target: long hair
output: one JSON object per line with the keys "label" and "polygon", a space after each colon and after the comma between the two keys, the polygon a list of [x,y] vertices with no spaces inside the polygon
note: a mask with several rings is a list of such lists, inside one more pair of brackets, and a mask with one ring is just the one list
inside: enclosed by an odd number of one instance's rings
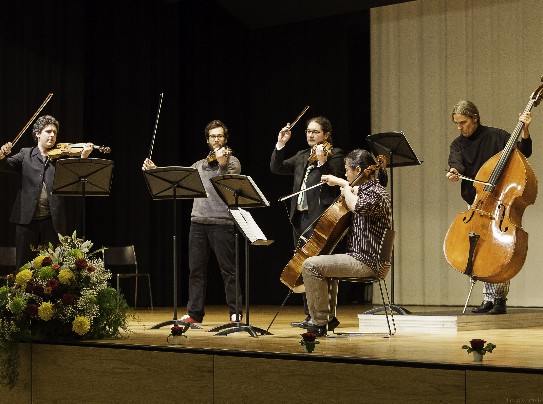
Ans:
{"label": "long hair", "polygon": [[477,115],[477,120],[480,125],[481,123],[481,118],[478,110],[474,103],[470,101],[466,100],[462,100],[455,105],[452,110],[451,117],[454,122],[454,115],[457,114],[464,115],[473,118]]}
{"label": "long hair", "polygon": [[332,125],[329,119],[325,117],[321,116],[316,116],[318,117],[313,117],[307,120],[306,123],[306,128],[311,122],[315,122],[320,125],[323,132],[324,133],[330,133],[330,134],[327,140],[331,145],[333,145],[332,132]]}
{"label": "long hair", "polygon": [[[345,158],[346,164],[353,170],[359,167],[364,170],[370,166],[377,164],[376,160],[373,155],[369,151],[362,149],[356,149],[347,154]],[[388,184],[388,174],[384,168],[379,168],[376,175],[378,180],[380,184],[384,187]]]}

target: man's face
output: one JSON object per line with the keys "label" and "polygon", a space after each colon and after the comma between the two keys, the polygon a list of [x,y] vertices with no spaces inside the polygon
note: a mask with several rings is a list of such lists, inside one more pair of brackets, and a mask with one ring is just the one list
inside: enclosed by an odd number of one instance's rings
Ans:
{"label": "man's face", "polygon": [[224,135],[224,130],[221,126],[216,128],[212,129],[208,132],[208,143],[211,150],[214,150],[219,149],[225,145],[227,141],[225,136]]}
{"label": "man's face", "polygon": [[320,124],[312,120],[307,127],[306,132],[307,143],[311,147],[324,141],[328,139],[330,133],[324,133],[322,129]]}
{"label": "man's face", "polygon": [[44,150],[50,149],[55,146],[57,135],[57,129],[55,125],[49,124],[36,136],[38,141],[38,145]]}
{"label": "man's face", "polygon": [[464,137],[468,137],[472,135],[478,126],[478,116],[470,117],[465,115],[459,114],[453,114],[453,120],[457,128]]}

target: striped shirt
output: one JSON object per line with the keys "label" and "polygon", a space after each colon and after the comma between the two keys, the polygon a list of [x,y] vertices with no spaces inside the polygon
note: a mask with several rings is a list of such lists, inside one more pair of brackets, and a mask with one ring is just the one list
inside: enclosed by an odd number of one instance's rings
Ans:
{"label": "striped shirt", "polygon": [[380,185],[376,180],[371,180],[358,187],[357,197],[358,197],[352,217],[352,222],[347,235],[347,254],[362,262],[368,266],[382,279],[387,274],[391,266],[390,262],[379,262],[379,256],[381,241],[386,230],[391,228],[392,221],[390,197],[385,188]]}

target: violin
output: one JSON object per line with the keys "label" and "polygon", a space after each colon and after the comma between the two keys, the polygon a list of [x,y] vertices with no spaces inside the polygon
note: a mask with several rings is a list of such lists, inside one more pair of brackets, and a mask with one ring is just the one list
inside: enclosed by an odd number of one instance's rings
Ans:
{"label": "violin", "polygon": [[331,146],[333,145],[326,141],[321,142],[323,143],[319,143],[313,146],[311,150],[310,156],[308,158],[308,163],[311,164],[318,160],[316,153],[318,146],[321,145],[323,146],[323,152],[325,156],[329,156],[332,152],[333,147]]}
{"label": "violin", "polygon": [[[216,150],[212,150],[208,155],[206,159],[207,159],[208,164],[213,167],[214,166],[218,165],[216,154]],[[230,147],[226,146],[224,146],[224,151],[223,156],[225,157],[229,157],[233,155],[233,151]]]}
{"label": "violin", "polygon": [[[303,246],[296,249],[295,254],[287,264],[283,270],[280,277],[280,281],[296,293],[304,292],[305,288],[303,284],[302,269],[303,262],[309,257],[313,256],[330,254],[346,234],[351,223],[352,219],[352,211],[349,210],[344,198],[341,194],[325,211],[318,220],[312,234]],[[385,155],[380,155],[376,157],[377,165],[370,165],[359,174],[350,185],[355,186],[359,184],[363,178],[382,168],[386,167],[387,162]]]}
{"label": "violin", "polygon": [[[80,156],[84,148],[85,143],[57,143],[54,148],[47,151],[48,158],[55,159],[65,157],[76,157]],[[100,146],[94,145],[94,149],[106,154],[111,152],[110,148],[106,146]]]}

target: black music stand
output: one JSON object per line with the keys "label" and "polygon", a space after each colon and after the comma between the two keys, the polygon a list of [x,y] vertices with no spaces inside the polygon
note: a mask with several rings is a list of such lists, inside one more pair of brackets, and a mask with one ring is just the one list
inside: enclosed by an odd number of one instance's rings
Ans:
{"label": "black music stand", "polygon": [[[423,164],[419,159],[418,159],[403,132],[398,132],[389,132],[370,135],[367,136],[367,141],[370,147],[370,151],[375,155],[386,155],[388,159],[387,167],[390,167],[390,188],[391,202],[392,230],[394,230],[393,209],[394,200],[393,193],[393,168]],[[391,309],[400,314],[411,314],[410,311],[394,304],[394,249],[393,251],[391,261]],[[363,314],[372,314],[377,312],[384,311],[383,306],[366,312]]]}
{"label": "black music stand", "polygon": [[238,235],[236,231],[236,318],[236,322],[232,322],[215,327],[208,332],[221,331],[214,335],[227,335],[231,333],[247,331],[252,337],[258,337],[258,332],[262,335],[273,335],[266,330],[250,325],[249,288],[249,241],[254,245],[270,245],[274,240],[267,240],[249,213],[240,208],[268,207],[269,203],[251,178],[247,176],[236,174],[226,174],[211,178],[211,182],[220,197],[228,207],[239,229],[245,237],[245,322],[241,322],[238,316],[240,311],[239,302],[239,260]]}
{"label": "black music stand", "polygon": [[82,196],[82,233],[81,238],[85,240],[85,196],[108,196],[110,191],[113,167],[113,161],[96,158],[69,158],[57,160],[55,164],[55,174],[52,193],[53,195],[72,196]]}
{"label": "black music stand", "polygon": [[[173,200],[173,290],[174,308],[173,319],[156,324],[150,329],[157,329],[170,324],[178,325],[180,322],[177,317],[177,274],[178,270],[177,257],[177,200],[198,198],[207,196],[197,169],[192,167],[185,167],[171,166],[169,167],[160,167],[143,172],[149,190],[154,200]],[[200,329],[203,328],[196,324],[190,324],[190,328]]]}

